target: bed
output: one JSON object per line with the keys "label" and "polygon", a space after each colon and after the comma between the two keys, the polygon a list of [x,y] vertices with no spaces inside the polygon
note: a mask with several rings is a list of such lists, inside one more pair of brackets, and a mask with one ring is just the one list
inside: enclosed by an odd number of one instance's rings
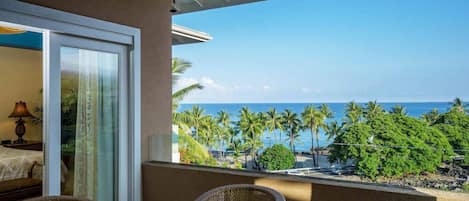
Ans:
{"label": "bed", "polygon": [[0,182],[5,181],[16,179],[32,177],[36,179],[41,179],[41,175],[38,171],[34,171],[35,174],[32,174],[31,170],[33,169],[33,165],[37,164],[41,166],[43,165],[43,152],[41,151],[24,150],[11,148],[7,148],[3,146],[0,146]]}
{"label": "bed", "polygon": [[42,195],[42,179],[43,153],[42,151],[37,151],[8,148],[0,145],[0,200],[5,201],[12,200],[20,200],[31,197]]}

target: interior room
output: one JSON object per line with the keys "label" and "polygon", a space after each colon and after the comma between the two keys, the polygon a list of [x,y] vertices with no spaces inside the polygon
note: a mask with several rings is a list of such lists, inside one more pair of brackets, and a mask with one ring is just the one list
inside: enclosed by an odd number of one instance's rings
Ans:
{"label": "interior room", "polygon": [[0,200],[13,200],[37,196],[42,194],[43,141],[42,124],[43,99],[42,90],[43,77],[42,74],[43,57],[42,44],[42,33],[40,33],[4,26],[0,26],[0,84],[2,92],[0,100]]}
{"label": "interior room", "polygon": [[[114,185],[115,144],[118,125],[118,55],[110,53],[84,49],[80,49],[70,46],[62,46],[60,50],[60,84],[61,135],[60,142],[60,186],[61,194],[66,195],[86,194],[92,191],[88,183],[104,183],[107,188],[99,190],[101,195],[112,201]],[[0,100],[0,200],[19,200],[42,195],[43,183],[47,178],[43,176],[45,167],[43,146],[47,144],[43,139],[48,135],[43,135],[43,113],[45,105],[43,101],[43,33],[12,27],[8,26],[0,26],[0,82],[3,93]],[[102,127],[96,124],[103,122]],[[95,172],[94,166],[99,166]]]}

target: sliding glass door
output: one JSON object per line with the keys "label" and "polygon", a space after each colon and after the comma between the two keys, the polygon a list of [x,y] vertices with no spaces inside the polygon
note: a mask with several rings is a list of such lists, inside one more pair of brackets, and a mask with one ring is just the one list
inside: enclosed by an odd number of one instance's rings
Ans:
{"label": "sliding glass door", "polygon": [[51,158],[50,169],[54,182],[60,183],[60,189],[56,189],[63,195],[71,195],[92,200],[120,200],[117,198],[126,196],[119,189],[127,189],[127,137],[128,129],[127,113],[128,109],[127,90],[128,51],[127,46],[118,44],[80,38],[57,34],[51,34],[51,85],[52,98],[56,98],[59,103],[52,106],[56,113],[60,113],[60,120],[50,125],[58,128],[60,135],[54,136],[59,143],[50,145],[50,150],[60,150],[60,153],[49,153]]}
{"label": "sliding glass door", "polygon": [[140,29],[113,23],[34,5],[19,1],[0,1],[0,17],[2,22],[20,25],[20,29],[31,30],[42,34],[43,85],[36,86],[43,89],[43,113],[42,117],[44,162],[42,167],[43,177],[43,195],[55,195],[66,194],[89,198],[96,201],[127,200],[140,201],[141,195],[140,83]]}

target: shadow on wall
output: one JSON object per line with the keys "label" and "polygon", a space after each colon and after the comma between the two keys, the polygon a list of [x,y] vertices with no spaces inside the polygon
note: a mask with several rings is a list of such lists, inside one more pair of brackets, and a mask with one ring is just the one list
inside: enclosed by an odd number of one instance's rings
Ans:
{"label": "shadow on wall", "polygon": [[403,190],[403,189],[343,182],[294,177],[283,175],[274,175],[270,174],[208,167],[199,167],[187,165],[166,163],[162,162],[148,162],[143,164],[143,175],[142,179],[143,187],[143,201],[192,201],[205,192],[220,186],[232,184],[254,184],[272,188],[284,194],[288,201],[397,201],[437,201],[435,197],[420,193],[414,190]]}
{"label": "shadow on wall", "polygon": [[257,178],[254,183],[258,185],[269,187],[282,193],[286,197],[287,201],[341,201],[345,200],[349,201],[384,200],[395,200],[402,201],[400,200],[411,201],[436,201],[436,197],[429,196],[422,193],[414,192],[410,195],[381,191],[378,186],[376,190],[369,190],[357,188],[344,187],[338,186],[307,183],[267,178]]}
{"label": "shadow on wall", "polygon": [[317,201],[315,200],[326,201],[340,201],[344,200],[351,201],[361,201],[370,200],[368,201],[376,200],[376,201],[380,200],[384,201],[388,200],[391,201],[436,201],[438,198],[415,191],[410,192],[409,194],[388,192],[377,190],[373,190],[353,188],[336,186],[322,185],[313,185],[312,190],[311,201]]}

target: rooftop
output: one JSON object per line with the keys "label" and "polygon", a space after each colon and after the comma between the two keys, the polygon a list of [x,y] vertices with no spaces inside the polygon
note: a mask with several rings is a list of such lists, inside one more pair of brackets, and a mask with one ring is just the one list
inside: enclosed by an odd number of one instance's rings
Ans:
{"label": "rooftop", "polygon": [[172,27],[172,44],[174,45],[189,44],[191,43],[206,42],[213,39],[209,34],[191,29],[189,28],[178,25],[173,24]]}
{"label": "rooftop", "polygon": [[241,4],[257,2],[261,1],[265,1],[263,0],[172,0],[175,2],[173,8],[176,12],[173,13],[176,14],[180,14],[198,11],[217,8],[224,7],[232,6]]}

